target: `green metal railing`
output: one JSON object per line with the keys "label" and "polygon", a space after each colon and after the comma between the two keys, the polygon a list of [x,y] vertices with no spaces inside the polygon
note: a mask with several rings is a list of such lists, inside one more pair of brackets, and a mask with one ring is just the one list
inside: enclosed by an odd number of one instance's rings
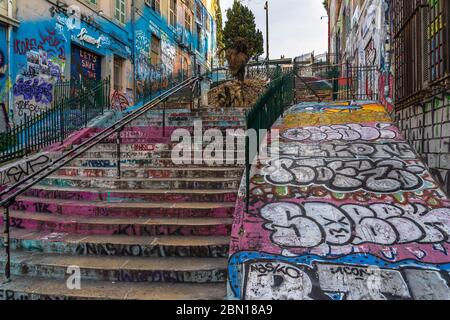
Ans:
{"label": "green metal railing", "polygon": [[20,123],[12,128],[8,128],[6,132],[0,134],[0,163],[16,159],[30,154],[57,142],[61,142],[73,132],[87,126],[88,122],[94,118],[104,113],[105,109],[109,108],[110,104],[110,79],[108,78],[99,82],[95,87],[86,88],[78,87],[72,87],[72,95],[69,91],[65,92],[65,98],[61,98],[59,102],[52,108],[40,114],[32,116],[25,115]]}
{"label": "green metal railing", "polygon": [[[292,104],[294,96],[294,74],[291,69],[288,72],[281,75],[270,83],[266,91],[258,100],[255,105],[247,114],[246,120],[247,124],[247,130],[245,148],[245,154],[246,162],[245,166],[246,176],[246,200],[247,212],[249,207],[250,193],[250,179],[252,162],[259,151],[261,143],[262,135],[272,128],[273,124],[282,116],[286,107]],[[251,141],[249,133],[253,131],[256,133],[256,154],[250,154],[250,146],[255,142]]]}

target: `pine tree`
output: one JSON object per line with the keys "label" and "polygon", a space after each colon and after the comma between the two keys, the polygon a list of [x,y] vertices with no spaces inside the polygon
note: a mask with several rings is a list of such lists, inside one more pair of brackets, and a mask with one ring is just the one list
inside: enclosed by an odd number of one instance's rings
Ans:
{"label": "pine tree", "polygon": [[231,9],[228,9],[226,13],[227,19],[223,34],[223,39],[226,56],[231,73],[241,81],[243,81],[245,76],[245,68],[250,58],[258,56],[264,53],[262,32],[256,28],[255,17],[251,10],[247,7],[243,5],[237,0],[235,0]]}

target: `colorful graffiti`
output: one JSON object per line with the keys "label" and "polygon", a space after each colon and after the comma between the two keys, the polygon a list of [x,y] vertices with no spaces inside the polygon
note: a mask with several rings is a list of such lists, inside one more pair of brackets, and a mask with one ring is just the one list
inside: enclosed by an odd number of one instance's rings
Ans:
{"label": "colorful graffiti", "polygon": [[[251,176],[250,203],[248,213],[242,186],[236,209],[231,242],[231,257],[229,261],[229,297],[235,299],[352,300],[417,299],[450,299],[450,201],[425,165],[390,120],[383,106],[370,103],[349,103],[325,104],[301,104],[290,109],[287,115],[274,128],[280,131],[280,143],[272,149],[270,159],[262,161],[253,168]],[[293,119],[301,124],[295,127]]]}
{"label": "colorful graffiti", "polygon": [[111,108],[115,110],[122,111],[130,107],[130,104],[128,98],[123,94],[116,90],[115,90],[111,97]]}

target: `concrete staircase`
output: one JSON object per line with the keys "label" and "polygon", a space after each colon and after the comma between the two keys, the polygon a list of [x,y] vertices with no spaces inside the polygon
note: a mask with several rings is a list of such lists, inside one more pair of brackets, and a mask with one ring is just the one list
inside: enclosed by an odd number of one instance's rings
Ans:
{"label": "concrete staircase", "polygon": [[[192,131],[193,120],[203,120],[204,130],[211,127],[222,129],[244,128],[244,112],[240,110],[199,110],[191,112],[186,108],[171,108],[166,111],[168,128],[162,135],[162,110],[158,109],[150,112],[144,117],[134,122],[122,132],[121,164],[122,178],[117,178],[115,137],[105,141],[20,196],[11,208],[11,232],[13,282],[0,285],[0,299],[223,299],[226,294],[227,260],[229,252],[229,237],[237,194],[244,168],[239,163],[224,165],[174,165],[171,159],[171,151],[176,144],[171,142],[170,133],[181,127]],[[81,273],[81,290],[70,290],[66,284],[69,266],[79,266]],[[5,257],[3,251],[0,255],[0,272],[3,272]],[[243,150],[235,152],[238,159],[243,157]]]}
{"label": "concrete staircase", "polygon": [[323,101],[328,101],[332,100],[333,91],[332,84],[315,77],[295,77],[295,99],[297,103],[302,102],[318,102],[318,96]]}

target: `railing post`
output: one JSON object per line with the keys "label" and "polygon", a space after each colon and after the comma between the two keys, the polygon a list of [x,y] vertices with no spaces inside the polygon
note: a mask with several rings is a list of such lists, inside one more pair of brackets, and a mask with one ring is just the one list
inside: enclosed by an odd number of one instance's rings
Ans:
{"label": "railing post", "polygon": [[66,104],[66,100],[64,100],[59,108],[59,115],[60,127],[59,125],[60,133],[60,142],[63,143],[64,139],[64,117],[63,113],[65,104]]}
{"label": "railing post", "polygon": [[167,100],[164,100],[163,103],[163,108],[162,123],[163,137],[165,137],[166,129],[166,106]]}
{"label": "railing post", "polygon": [[4,238],[3,243],[5,249],[6,257],[5,266],[4,270],[6,281],[9,282],[11,281],[11,264],[10,243],[10,221],[9,208],[9,204],[6,204],[3,208],[3,223],[4,229],[3,234]]}
{"label": "railing post", "polygon": [[251,169],[250,156],[250,150],[249,139],[248,128],[247,131],[245,139],[245,160],[246,164],[245,164],[246,184],[246,210],[247,214],[249,212],[250,192],[250,173]]}
{"label": "railing post", "polygon": [[121,137],[121,133],[123,129],[123,127],[122,126],[118,132],[117,131],[116,145],[116,149],[117,155],[116,154],[117,163],[117,167],[116,165],[117,171],[117,179],[121,179],[121,145],[122,141]]}

